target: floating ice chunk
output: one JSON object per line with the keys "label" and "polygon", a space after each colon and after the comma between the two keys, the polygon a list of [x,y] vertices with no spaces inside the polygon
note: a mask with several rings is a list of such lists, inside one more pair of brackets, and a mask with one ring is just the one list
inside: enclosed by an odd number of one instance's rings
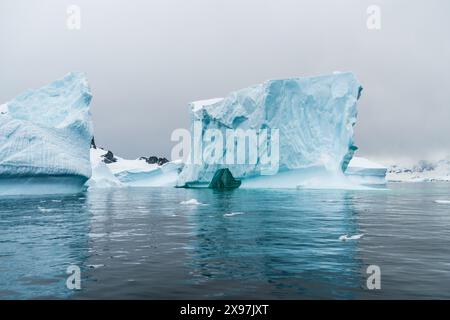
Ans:
{"label": "floating ice chunk", "polygon": [[242,215],[246,213],[242,212],[230,212],[232,213],[228,213],[224,214],[224,217],[230,217],[238,215]]}
{"label": "floating ice chunk", "polygon": [[122,187],[123,185],[116,176],[115,177],[105,163],[99,162],[93,166],[92,171],[92,175],[90,179],[86,183],[89,189],[100,188]]}
{"label": "floating ice chunk", "polygon": [[435,200],[435,203],[442,204],[450,204],[450,200]]}
{"label": "floating ice chunk", "polygon": [[38,210],[43,213],[47,213],[55,211],[55,209],[46,208],[38,206]]}
{"label": "floating ice chunk", "polygon": [[201,205],[203,204],[196,199],[191,199],[189,200],[188,200],[180,202],[180,204],[185,205]]}
{"label": "floating ice chunk", "polygon": [[88,237],[93,238],[101,238],[107,235],[105,234],[107,233],[88,233]]}
{"label": "floating ice chunk", "polygon": [[344,241],[353,240],[357,240],[363,237],[364,235],[365,234],[360,234],[349,236],[346,234],[345,235],[341,235],[339,238],[339,240]]}

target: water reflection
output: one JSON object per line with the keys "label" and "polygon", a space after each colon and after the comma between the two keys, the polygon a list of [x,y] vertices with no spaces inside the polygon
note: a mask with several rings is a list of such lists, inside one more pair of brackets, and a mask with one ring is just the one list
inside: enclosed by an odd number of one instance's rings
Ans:
{"label": "water reflection", "polygon": [[[155,299],[210,298],[391,298],[446,297],[450,271],[448,242],[450,237],[448,207],[433,201],[446,198],[450,189],[448,185],[429,184],[422,186],[393,185],[390,191],[249,190],[239,189],[228,192],[166,188],[131,188],[112,190],[98,190],[72,197],[0,198],[0,298],[132,298]],[[375,292],[367,290],[365,268],[370,264],[380,265],[382,273],[382,290]],[[82,272],[81,291],[73,292],[66,288],[66,267],[71,264],[80,265]],[[354,235],[365,233],[361,240],[343,242],[337,239],[344,234]],[[188,199],[197,199],[200,205],[184,204]]]}
{"label": "water reflection", "polygon": [[67,267],[72,264],[81,266],[86,256],[87,245],[88,212],[84,195],[76,195],[72,196],[55,196],[22,198],[14,197],[0,199],[0,299],[47,298],[69,297],[73,292],[67,289],[65,284],[67,276],[66,271]]}
{"label": "water reflection", "polygon": [[[203,200],[209,207],[198,207],[195,214],[189,216],[196,237],[193,242],[194,250],[188,264],[192,271],[192,285],[207,285],[215,295],[239,298],[249,297],[268,298],[272,297],[289,298],[300,297],[314,287],[315,297],[328,297],[333,290],[333,295],[338,298],[352,298],[352,292],[349,288],[358,289],[361,285],[361,262],[356,256],[357,242],[343,243],[337,239],[343,234],[354,234],[360,232],[355,222],[354,194],[346,191],[336,191],[324,193],[317,191],[287,191],[279,192],[271,190],[236,190],[228,192],[205,192]],[[338,288],[347,288],[340,292]]]}

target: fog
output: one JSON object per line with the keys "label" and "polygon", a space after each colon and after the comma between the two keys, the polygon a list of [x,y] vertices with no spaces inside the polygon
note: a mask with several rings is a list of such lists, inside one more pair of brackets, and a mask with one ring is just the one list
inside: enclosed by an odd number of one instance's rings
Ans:
{"label": "fog", "polygon": [[[170,134],[175,128],[188,128],[188,102],[195,100],[224,96],[234,90],[275,78],[318,75],[339,71],[352,71],[363,85],[364,91],[358,105],[359,113],[355,131],[355,141],[360,148],[359,154],[374,158],[409,157],[415,159],[427,158],[450,151],[450,18],[450,1],[381,1],[349,0],[345,1],[255,0],[163,0],[157,1],[43,0],[39,1],[17,0],[1,0],[0,5],[0,102],[6,102],[28,88],[37,88],[63,76],[70,71],[83,71],[87,74],[94,96],[91,107],[94,120],[96,142],[122,156],[133,158],[143,155],[169,156],[174,143],[170,141]],[[381,10],[380,30],[370,30],[367,26],[367,7],[377,4]],[[76,5],[80,8],[81,28],[73,31],[67,27],[68,5]]]}

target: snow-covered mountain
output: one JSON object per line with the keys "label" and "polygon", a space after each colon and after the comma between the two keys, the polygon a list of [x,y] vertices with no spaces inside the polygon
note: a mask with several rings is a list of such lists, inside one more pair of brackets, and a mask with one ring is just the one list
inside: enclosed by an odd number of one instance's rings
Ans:
{"label": "snow-covered mountain", "polygon": [[435,181],[443,181],[450,182],[450,155],[440,160],[436,161],[421,160],[414,164],[403,164],[397,163],[390,165],[387,174],[387,180],[393,182],[412,182]]}
{"label": "snow-covered mountain", "polygon": [[39,89],[26,91],[0,107],[0,194],[11,194],[75,192],[80,190],[85,182],[91,175],[91,170],[89,150],[93,131],[89,106],[92,96],[86,77],[83,73],[69,73],[65,77]]}

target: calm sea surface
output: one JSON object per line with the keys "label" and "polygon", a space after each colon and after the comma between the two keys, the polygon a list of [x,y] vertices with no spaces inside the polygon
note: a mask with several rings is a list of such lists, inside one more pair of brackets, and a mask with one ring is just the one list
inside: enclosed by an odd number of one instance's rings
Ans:
{"label": "calm sea surface", "polygon": [[[71,196],[59,196],[16,198],[0,198],[0,299],[55,298],[88,299],[92,298],[185,299],[261,298],[290,299],[328,298],[335,299],[450,298],[450,202],[450,183],[425,183],[403,184],[388,184],[389,190],[359,191],[287,190],[237,190],[225,192],[168,188],[133,188],[93,191]],[[368,290],[366,285],[368,265],[378,265],[381,271],[381,290]],[[81,290],[71,290],[66,287],[67,269],[71,265],[79,266],[81,271]],[[339,236],[365,234],[360,240],[340,241]],[[188,199],[197,199],[202,205],[180,204]]]}

